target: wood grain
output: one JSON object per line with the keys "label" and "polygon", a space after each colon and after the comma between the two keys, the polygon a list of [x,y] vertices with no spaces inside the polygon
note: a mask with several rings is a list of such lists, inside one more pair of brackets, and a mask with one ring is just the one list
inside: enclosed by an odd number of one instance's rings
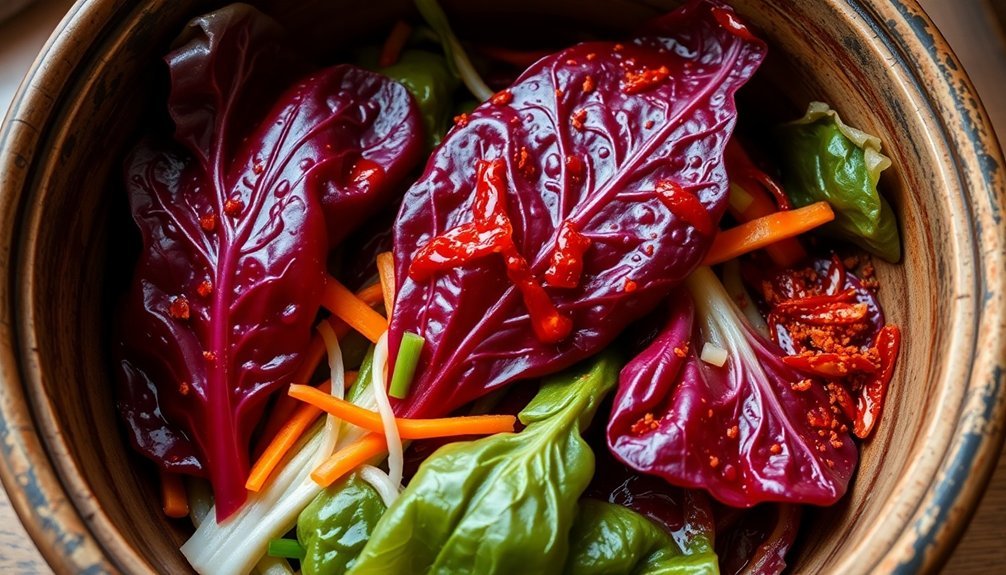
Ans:
{"label": "wood grain", "polygon": [[[941,0],[920,0],[957,52],[976,85],[999,133],[1006,135],[1006,93],[1001,90],[1006,84],[1006,47],[991,5],[980,0],[963,0],[956,2]],[[1002,541],[1006,519],[1006,459],[1001,458],[987,493],[971,525],[945,569],[945,573],[975,573],[1006,572],[1006,546]],[[44,38],[70,4],[68,0],[41,1],[9,22],[0,25],[0,117],[8,104],[13,93],[12,86],[28,66]],[[4,493],[0,489],[0,573],[46,573],[51,572],[20,525]]]}

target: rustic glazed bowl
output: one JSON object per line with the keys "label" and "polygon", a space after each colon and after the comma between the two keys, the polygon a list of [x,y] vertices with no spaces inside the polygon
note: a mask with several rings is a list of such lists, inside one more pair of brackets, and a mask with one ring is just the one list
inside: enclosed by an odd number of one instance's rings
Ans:
{"label": "rustic glazed bowl", "polygon": [[[1001,450],[1006,412],[1004,381],[1004,182],[1006,166],[972,86],[932,24],[914,2],[893,0],[734,0],[735,6],[771,44],[771,56],[750,91],[797,113],[812,97],[833,103],[850,123],[880,135],[895,166],[881,183],[899,215],[905,253],[901,265],[880,265],[881,297],[891,321],[903,327],[904,346],[878,435],[863,446],[862,462],[849,495],[839,506],[812,513],[790,562],[797,573],[933,572],[947,558],[974,510]],[[121,225],[128,220],[119,175],[124,150],[161,110],[156,108],[166,85],[159,57],[187,19],[216,6],[192,0],[96,0],[78,3],[44,50],[3,126],[0,159],[0,378],[0,475],[15,507],[45,557],[58,572],[186,572],[189,568],[177,549],[187,532],[162,516],[150,469],[130,453],[114,412],[106,350],[106,330],[112,302],[129,274],[133,253],[123,247]],[[315,48],[350,42],[357,32],[386,24],[409,8],[406,0],[362,4],[349,1],[284,3],[277,0],[260,3]],[[500,23],[522,14],[570,18],[616,35],[675,2],[658,0],[464,2],[446,2],[452,15],[476,17],[489,13]],[[779,105],[762,111],[777,114]]]}

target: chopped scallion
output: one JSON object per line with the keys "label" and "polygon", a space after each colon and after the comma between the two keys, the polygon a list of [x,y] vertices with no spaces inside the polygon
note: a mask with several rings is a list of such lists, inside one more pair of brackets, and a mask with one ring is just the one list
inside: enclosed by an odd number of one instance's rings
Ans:
{"label": "chopped scallion", "polygon": [[306,550],[297,540],[281,538],[270,540],[268,546],[267,554],[272,557],[277,557],[302,560],[306,557]]}
{"label": "chopped scallion", "polygon": [[407,331],[402,338],[394,369],[389,395],[398,399],[404,399],[408,394],[413,378],[425,341],[421,336]]}

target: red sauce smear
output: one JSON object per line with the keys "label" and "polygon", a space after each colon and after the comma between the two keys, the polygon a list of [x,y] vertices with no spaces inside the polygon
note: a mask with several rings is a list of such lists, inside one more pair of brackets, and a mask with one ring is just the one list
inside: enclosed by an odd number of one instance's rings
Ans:
{"label": "red sauce smear", "polygon": [[572,223],[567,220],[562,222],[556,242],[555,250],[553,251],[550,266],[545,273],[545,281],[549,286],[565,288],[574,288],[579,284],[583,269],[583,255],[592,243],[590,239],[581,234]]}
{"label": "red sauce smear", "polygon": [[757,39],[751,32],[747,26],[732,10],[721,7],[712,7],[711,12],[719,25],[741,39],[747,41],[757,41]]}
{"label": "red sauce smear", "polygon": [[476,165],[477,175],[473,206],[474,220],[451,229],[433,238],[418,251],[409,268],[409,274],[416,281],[423,281],[435,274],[493,254],[499,254],[503,257],[508,277],[520,291],[537,338],[544,343],[557,343],[567,337],[572,329],[572,321],[559,313],[542,286],[536,279],[526,259],[518,252],[512,238],[512,224],[507,214],[505,202],[505,163],[501,160],[479,160]]}
{"label": "red sauce smear", "polygon": [[657,184],[656,193],[663,204],[676,216],[682,219],[705,236],[712,236],[716,230],[713,221],[705,207],[696,196],[684,190],[680,184],[670,180],[662,180]]}

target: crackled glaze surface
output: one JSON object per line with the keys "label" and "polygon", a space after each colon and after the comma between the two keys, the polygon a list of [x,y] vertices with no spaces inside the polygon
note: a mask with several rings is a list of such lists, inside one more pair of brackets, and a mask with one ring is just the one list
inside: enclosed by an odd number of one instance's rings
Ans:
{"label": "crackled glaze surface", "polygon": [[[773,45],[760,85],[787,87],[766,113],[782,115],[814,96],[834,102],[849,122],[880,134],[899,169],[882,183],[901,216],[906,255],[901,266],[880,266],[884,301],[893,321],[905,327],[905,347],[879,435],[866,445],[851,497],[838,506],[815,515],[796,560],[797,572],[908,572],[937,569],[967,522],[998,456],[1003,434],[1004,292],[1003,160],[988,123],[961,68],[915,3],[872,0],[804,3],[737,0],[735,4]],[[186,533],[161,515],[150,471],[129,454],[114,416],[103,346],[104,321],[132,254],[125,252],[119,160],[145,110],[155,108],[158,96],[144,91],[158,71],[152,64],[187,17],[201,10],[197,2],[109,0],[80,5],[52,44],[0,136],[0,263],[0,376],[6,382],[0,395],[0,475],[33,538],[57,571],[183,572],[188,568],[175,549]],[[350,3],[302,3],[280,17],[300,29],[302,38],[319,42],[334,36],[323,27],[348,20],[362,30],[385,18],[363,7],[340,11],[340,19],[324,17]],[[637,0],[579,3],[557,0],[546,5],[614,30],[623,29],[672,2]],[[510,12],[542,10],[543,3],[524,0],[498,5],[452,3],[452,11],[477,11],[480,5]],[[389,12],[403,11],[407,1],[388,2]]]}

